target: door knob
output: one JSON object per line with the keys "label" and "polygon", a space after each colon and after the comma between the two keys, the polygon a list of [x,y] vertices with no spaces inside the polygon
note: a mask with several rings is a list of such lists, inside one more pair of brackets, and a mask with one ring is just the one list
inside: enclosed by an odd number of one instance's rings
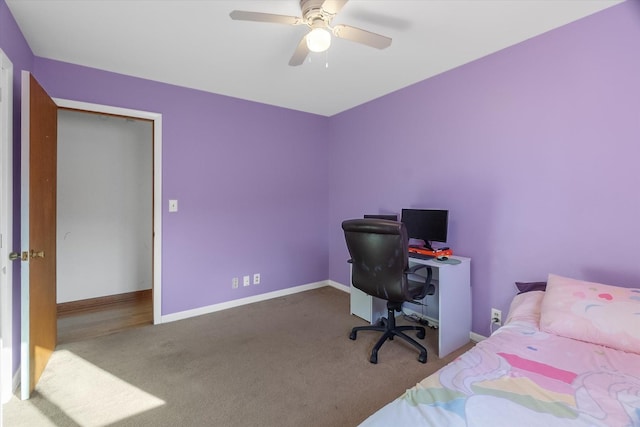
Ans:
{"label": "door knob", "polygon": [[20,254],[19,252],[11,252],[9,255],[9,259],[12,261],[20,260],[24,261],[28,261],[29,257],[29,253],[25,251]]}
{"label": "door knob", "polygon": [[17,252],[11,252],[9,255],[9,259],[12,261],[20,260],[24,261],[28,261],[30,257],[31,259],[37,258],[42,258],[46,257],[44,251],[39,251],[31,250],[30,252],[24,251],[21,254]]}

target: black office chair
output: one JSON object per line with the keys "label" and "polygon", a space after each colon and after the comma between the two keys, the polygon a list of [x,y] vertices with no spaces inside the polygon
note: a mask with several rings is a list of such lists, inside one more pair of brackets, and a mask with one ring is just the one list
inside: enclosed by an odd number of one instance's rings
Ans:
{"label": "black office chair", "polygon": [[[351,332],[349,338],[355,341],[358,331],[379,331],[384,333],[371,351],[370,363],[377,363],[377,353],[387,339],[393,340],[394,336],[398,336],[416,347],[420,352],[418,359],[422,364],[427,362],[427,349],[402,331],[415,330],[418,338],[425,339],[425,328],[420,326],[397,326],[395,320],[395,311],[401,311],[403,302],[420,300],[426,296],[434,294],[435,288],[431,283],[432,271],[430,267],[419,264],[409,268],[408,263],[408,238],[405,225],[400,222],[377,219],[353,219],[342,222],[347,246],[351,257],[349,261],[352,265],[352,285],[371,296],[387,300],[388,317],[371,326],[354,327]],[[422,269],[426,270],[426,277],[415,273]]]}

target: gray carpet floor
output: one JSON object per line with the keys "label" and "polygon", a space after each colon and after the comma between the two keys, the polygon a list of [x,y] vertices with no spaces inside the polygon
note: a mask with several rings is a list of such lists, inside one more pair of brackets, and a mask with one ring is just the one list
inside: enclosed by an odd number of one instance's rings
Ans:
{"label": "gray carpet floor", "polygon": [[437,331],[429,330],[424,342],[429,351],[427,364],[418,363],[416,350],[398,339],[386,343],[379,352],[378,365],[368,363],[370,350],[380,335],[375,332],[360,332],[356,341],[347,338],[351,327],[367,324],[362,320],[349,314],[349,295],[333,288],[327,287],[161,325],[140,327],[108,336],[58,346],[30,401],[21,401],[15,397],[4,406],[4,426],[353,426],[470,347],[471,343],[441,361],[436,355]]}

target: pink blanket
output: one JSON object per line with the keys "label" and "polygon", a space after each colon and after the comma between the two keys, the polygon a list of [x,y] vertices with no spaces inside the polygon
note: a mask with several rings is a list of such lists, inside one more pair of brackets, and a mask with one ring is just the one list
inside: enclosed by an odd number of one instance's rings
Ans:
{"label": "pink blanket", "polygon": [[542,332],[539,328],[540,308],[544,292],[529,292],[515,297],[506,324],[491,336],[451,363],[419,383],[366,420],[362,426],[410,425],[415,426],[545,426],[640,426],[640,355]]}

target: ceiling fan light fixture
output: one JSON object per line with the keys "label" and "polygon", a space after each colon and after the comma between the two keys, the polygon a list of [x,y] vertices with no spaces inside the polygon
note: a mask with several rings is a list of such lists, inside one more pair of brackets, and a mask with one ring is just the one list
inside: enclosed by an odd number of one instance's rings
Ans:
{"label": "ceiling fan light fixture", "polygon": [[309,51],[314,52],[323,52],[327,50],[330,46],[331,42],[331,34],[326,29],[322,28],[315,28],[308,33],[306,37],[306,41]]}

